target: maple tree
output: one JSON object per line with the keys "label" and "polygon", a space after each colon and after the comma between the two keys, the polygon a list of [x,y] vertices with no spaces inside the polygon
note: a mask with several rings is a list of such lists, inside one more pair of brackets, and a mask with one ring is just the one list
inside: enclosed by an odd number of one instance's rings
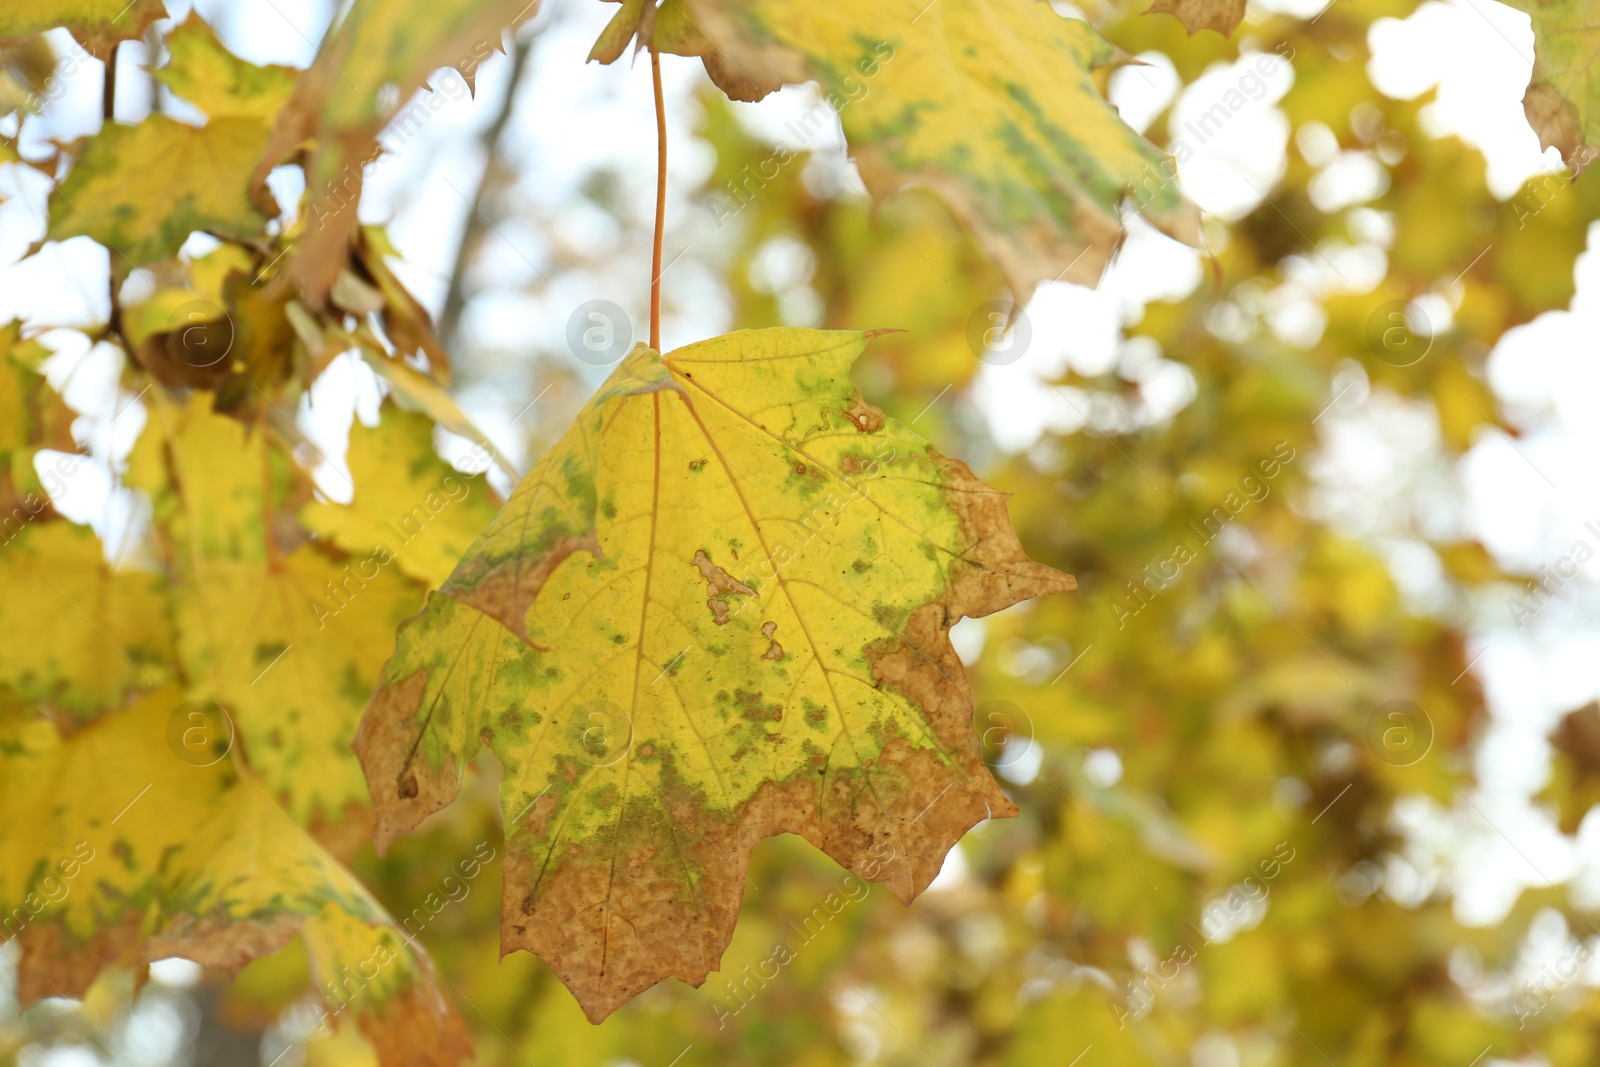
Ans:
{"label": "maple tree", "polygon": [[[320,1023],[303,1042],[313,1061],[424,1064],[535,1059],[831,1063],[863,1058],[869,1025],[905,1042],[896,1058],[1032,1065],[1095,1051],[1101,1062],[1248,1062],[1465,1064],[1488,1051],[1578,1065],[1595,1056],[1594,1005],[1492,994],[1540,913],[1589,930],[1580,900],[1557,887],[1526,892],[1498,928],[1462,925],[1443,892],[1378,891],[1409,847],[1389,819],[1405,803],[1463,798],[1486,717],[1461,619],[1416,609],[1369,544],[1307,507],[1321,420],[1354,353],[1372,390],[1430,410],[1450,458],[1504,421],[1482,377],[1483,354],[1508,329],[1573,297],[1571,265],[1600,204],[1589,177],[1586,3],[1528,5],[1539,56],[1525,102],[1530,125],[1571,167],[1559,195],[1497,205],[1471,148],[1426,133],[1418,103],[1384,99],[1358,62],[1374,20],[1410,11],[1392,0],[1349,0],[1314,20],[1262,15],[1242,48],[1243,3],[1184,0],[1086,22],[1028,0],[836,3],[621,0],[588,55],[602,64],[649,52],[657,137],[648,331],[520,477],[451,394],[460,355],[400,279],[388,234],[358,217],[365,167],[446,69],[466,81],[528,25],[538,5],[495,0],[347,5],[304,70],[244,61],[195,12],[177,23],[157,0],[0,4],[0,102],[25,119],[48,101],[64,60],[41,34],[59,27],[107,69],[103,127],[79,143],[0,142],[0,160],[51,179],[41,244],[88,238],[108,254],[109,318],[78,332],[122,358],[111,417],[144,420],[113,474],[149,511],[119,542],[61,512],[72,464],[93,461],[38,323],[0,327],[0,920],[16,946],[16,999],[82,998],[85,1021],[123,1012],[152,961],[183,956],[226,978],[227,1012],[261,1030],[309,997]],[[1308,254],[1358,239],[1352,210],[1324,210],[1307,191],[1320,164],[1291,149],[1281,196],[1207,239],[1154,128],[1137,133],[1105,98],[1107,72],[1156,49],[1191,83],[1216,60],[1293,56],[1282,112],[1393,172],[1372,204],[1392,217],[1382,281],[1317,294],[1327,325],[1307,344],[1270,328],[1264,298]],[[1134,365],[1057,383],[1116,428],[1046,432],[1033,452],[1003,460],[939,398],[975,386],[993,322],[1019,332],[1019,309],[1043,284],[1100,280],[1136,216],[1209,257],[1217,284],[1147,308],[1126,334],[1188,370],[1193,399],[1155,418]],[[709,79],[699,134],[717,151],[706,199],[734,191],[741,223],[721,240],[738,331],[662,351],[666,155],[661,57],[698,59]],[[866,194],[818,189],[738,124],[729,107],[812,81],[841,130]],[[337,496],[298,412],[333,365],[352,354],[381,386],[376,420],[349,429],[347,492]],[[1596,797],[1593,706],[1563,719],[1547,799],[1572,834]],[[1455,323],[1412,362],[1370,340],[1379,313],[1455,278]],[[804,246],[821,320],[801,327],[753,267],[775,239]],[[119,122],[114,90],[120,44],[155,41],[150,77],[186,107]],[[1513,581],[1478,543],[1413,531],[1464,595]],[[457,470],[435,447],[436,430],[473,442],[494,473]],[[974,877],[902,910],[929,886],[961,840]],[[0,1027],[0,1056],[37,1034],[49,1004]],[[951,629],[987,615],[983,651],[962,661]],[[287,166],[305,179],[294,203],[270,179]]]}

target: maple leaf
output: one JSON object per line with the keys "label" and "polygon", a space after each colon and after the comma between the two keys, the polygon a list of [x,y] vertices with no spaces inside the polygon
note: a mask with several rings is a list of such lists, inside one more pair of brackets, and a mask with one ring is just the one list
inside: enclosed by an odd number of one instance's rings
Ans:
{"label": "maple leaf", "polygon": [[[176,606],[179,653],[190,681],[188,696],[220,702],[233,714],[253,767],[264,784],[296,820],[312,826],[324,840],[350,813],[364,810],[369,797],[359,768],[349,757],[349,747],[396,627],[419,608],[420,590],[389,567],[393,555],[372,548],[340,565],[309,544],[274,562],[201,560],[179,593]],[[337,837],[341,845],[365,834],[364,817],[358,817],[351,832]]]}
{"label": "maple leaf", "polygon": [[[173,602],[178,654],[190,699],[216,701],[232,714],[252,767],[272,796],[281,799],[291,816],[341,848],[366,835],[368,794],[359,768],[348,751],[395,628],[418,608],[422,590],[397,570],[392,549],[373,540],[352,548],[348,559],[336,561],[311,542],[282,553],[263,525],[266,474],[273,456],[266,439],[235,420],[210,411],[208,394],[195,393],[180,412],[152,393],[156,413],[138,447],[139,463],[130,473],[129,484],[148,489],[157,503],[176,497],[168,522],[180,546]],[[273,506],[286,502],[298,509],[305,487],[296,477],[273,475]],[[153,473],[147,456],[160,443]]]}
{"label": "maple leaf", "polygon": [[[197,128],[156,113],[133,127],[107,123],[91,140],[51,199],[48,241],[88,235],[114,251],[119,273],[175,254],[191,233],[198,230],[241,241],[254,235],[272,214],[251,201],[249,180],[270,133],[272,120],[288,99],[297,73],[288,67],[253,65],[229,53],[194,13],[166,39],[171,51],[169,62],[151,75],[205,112],[209,121]],[[194,368],[181,365],[163,375],[165,380],[194,377]],[[212,368],[212,377],[227,373],[229,363]],[[184,383],[214,385],[212,380]]]}
{"label": "maple leaf", "polygon": [[[71,433],[71,424],[76,417],[49,385],[39,368],[52,352],[35,339],[23,340],[20,322],[12,321],[0,326],[0,460],[11,460],[17,469],[0,474],[0,479],[9,474],[14,482],[33,482],[37,476],[31,466],[32,457],[39,447],[75,452],[76,446]],[[0,540],[14,536],[26,519],[7,508],[8,514],[0,515]],[[13,492],[22,487],[14,484],[10,488]],[[0,501],[10,494],[0,493]]]}
{"label": "maple leaf", "polygon": [[91,54],[104,60],[121,41],[139,38],[151,23],[168,15],[162,0],[49,0],[0,0],[0,45],[8,45],[34,34],[63,25]]}
{"label": "maple leaf", "polygon": [[1600,140],[1591,124],[1600,113],[1600,72],[1593,64],[1600,45],[1600,27],[1595,26],[1592,5],[1583,0],[1506,0],[1510,5],[1530,15],[1534,32],[1536,59],[1523,102],[1526,115],[1543,148],[1556,147],[1575,174],[1590,160]]}
{"label": "maple leaf", "polygon": [[987,614],[1027,598],[1073,587],[1072,578],[1027,560],[1010,527],[1003,495],[864,402],[848,376],[866,334],[777,328],[736,333],[660,355],[638,345],[524,482],[419,616],[406,624],[355,742],[374,798],[379,850],[456,796],[465,762],[484,744],[506,767],[500,795],[508,831],[501,947],[531,949],[547,960],[595,1022],[666,975],[702,983],[731,939],[751,849],[762,838],[790,831],[907,902],[931,882],[951,845],[977,821],[1016,812],[980,761],[969,688],[947,632],[961,617]]}
{"label": "maple leaf", "polygon": [[[161,580],[157,575],[115,568],[106,561],[102,544],[91,529],[63,521],[34,518],[6,531],[7,539],[0,551],[0,641],[8,651],[0,660],[0,682],[28,698],[65,711],[72,719],[87,720],[110,706],[121,704],[127,693],[163,684],[170,678],[173,637]],[[73,465],[88,462],[87,457],[68,457]]]}
{"label": "maple leaf", "polygon": [[225,48],[197,13],[191,13],[187,20],[164,38],[171,57],[166,65],[152,72],[152,77],[205,112],[211,118],[230,116],[253,116],[269,122],[275,120],[293,92],[298,70],[284,66],[252,64],[239,58]]}
{"label": "maple leaf", "polygon": [[329,539],[346,552],[366,556],[379,544],[390,552],[403,572],[437,589],[495,513],[483,477],[463,475],[441,459],[433,447],[434,420],[423,414],[386,407],[377,426],[353,425],[347,460],[355,490],[350,504],[316,501],[303,508],[301,519],[307,529]]}
{"label": "maple leaf", "polygon": [[0,916],[22,947],[17,990],[22,1004],[48,996],[80,996],[106,964],[136,965],[177,955],[232,973],[253,958],[277,952],[299,931],[305,941],[318,994],[333,1012],[353,1009],[384,1064],[456,1063],[469,1053],[459,1018],[436,986],[428,959],[349,873],[314,845],[250,778],[242,777],[227,760],[201,767],[181,761],[168,746],[172,715],[184,707],[181,694],[169,687],[63,738],[50,722],[25,714],[13,699],[0,702],[0,847]]}
{"label": "maple leaf", "polygon": [[269,171],[312,139],[316,143],[306,166],[310,221],[288,270],[307,302],[321,309],[347,259],[365,167],[375,155],[378,134],[392,121],[398,134],[409,138],[445,100],[436,94],[420,105],[408,103],[436,70],[446,66],[459,73],[470,91],[479,65],[502,48],[502,36],[533,16],[540,0],[465,0],[449,3],[356,0],[320,46],[316,63],[302,75],[254,174],[259,189]]}
{"label": "maple leaf", "polygon": [[227,116],[213,119],[201,128],[187,125],[161,114],[153,114],[135,126],[108,124],[92,137],[64,181],[51,195],[47,241],[87,235],[112,249],[120,272],[176,254],[192,232],[199,230],[242,241],[253,234],[269,217],[250,202],[248,179],[269,130],[259,117]]}
{"label": "maple leaf", "polygon": [[437,379],[386,353],[369,332],[350,336],[331,329],[330,335],[356,348],[366,364],[379,374],[392,391],[391,395],[407,409],[424,413],[440,426],[473,443],[510,478],[517,479],[519,475],[483,432],[474,423]]}
{"label": "maple leaf", "polygon": [[1215,30],[1225,36],[1231,35],[1241,22],[1246,12],[1246,0],[1155,0],[1150,9],[1149,13],[1166,13],[1174,15],[1183,23],[1191,35],[1206,29]]}
{"label": "maple leaf", "polygon": [[125,484],[149,493],[155,514],[182,548],[181,556],[206,560],[237,560],[265,563],[269,558],[264,479],[271,476],[274,507],[282,497],[307,492],[303,477],[296,472],[267,466],[275,460],[261,436],[236,420],[214,413],[212,394],[195,390],[179,408],[162,392],[150,390],[151,415],[130,456]]}
{"label": "maple leaf", "polygon": [[[1199,245],[1199,212],[1159,170],[1166,157],[1125,123],[1098,91],[1091,75],[1118,60],[1118,51],[1085,21],[1059,16],[1047,3],[989,0],[903,0],[867,5],[841,0],[762,0],[735,4],[720,0],[668,0],[652,14],[649,4],[624,9],[617,20],[636,10],[638,25],[658,50],[702,57],[712,78],[734,99],[757,99],[787,82],[817,81],[828,104],[804,115],[790,130],[803,140],[837,117],[869,193],[883,197],[911,184],[931,189],[944,200],[1001,267],[1018,299],[1024,302],[1042,280],[1098,281],[1122,237],[1118,208],[1131,188],[1141,188],[1141,210],[1156,227],[1192,245]],[[601,60],[621,54],[615,18],[591,55]]]}

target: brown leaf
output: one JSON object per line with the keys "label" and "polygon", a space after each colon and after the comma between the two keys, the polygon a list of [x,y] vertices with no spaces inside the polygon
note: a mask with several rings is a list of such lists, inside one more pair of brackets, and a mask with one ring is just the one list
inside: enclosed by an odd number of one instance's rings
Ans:
{"label": "brown leaf", "polygon": [[1225,36],[1231,35],[1243,19],[1246,9],[1246,0],[1155,0],[1148,13],[1167,13],[1176,16],[1187,28],[1191,35],[1205,29],[1215,30]]}

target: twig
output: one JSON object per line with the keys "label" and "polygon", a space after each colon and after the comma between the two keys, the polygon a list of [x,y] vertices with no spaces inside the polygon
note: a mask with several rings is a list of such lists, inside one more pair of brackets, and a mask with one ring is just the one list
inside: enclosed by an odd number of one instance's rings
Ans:
{"label": "twig", "polygon": [[532,48],[533,37],[529,35],[517,40],[513,47],[508,89],[499,110],[490,126],[483,133],[482,140],[486,153],[485,163],[449,276],[449,286],[439,319],[437,334],[446,351],[455,355],[461,318],[468,302],[465,275],[468,261],[475,253],[489,227],[487,214],[482,207],[499,176],[499,144],[514,107],[518,87],[523,77]]}
{"label": "twig", "polygon": [[108,124],[114,121],[115,110],[116,78],[120,41],[112,44],[109,52],[104,61],[104,70],[102,100],[103,121]]}

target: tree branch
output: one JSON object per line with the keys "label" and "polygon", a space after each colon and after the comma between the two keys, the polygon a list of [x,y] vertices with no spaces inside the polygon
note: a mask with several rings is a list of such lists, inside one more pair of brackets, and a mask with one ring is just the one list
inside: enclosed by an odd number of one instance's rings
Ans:
{"label": "tree branch", "polygon": [[449,277],[449,285],[438,323],[437,334],[446,351],[455,356],[461,317],[468,301],[465,278],[467,265],[479,246],[489,225],[484,205],[498,178],[499,143],[514,106],[518,87],[525,73],[533,41],[533,34],[514,43],[508,89],[494,120],[481,136],[486,152],[485,164],[472,203]]}

